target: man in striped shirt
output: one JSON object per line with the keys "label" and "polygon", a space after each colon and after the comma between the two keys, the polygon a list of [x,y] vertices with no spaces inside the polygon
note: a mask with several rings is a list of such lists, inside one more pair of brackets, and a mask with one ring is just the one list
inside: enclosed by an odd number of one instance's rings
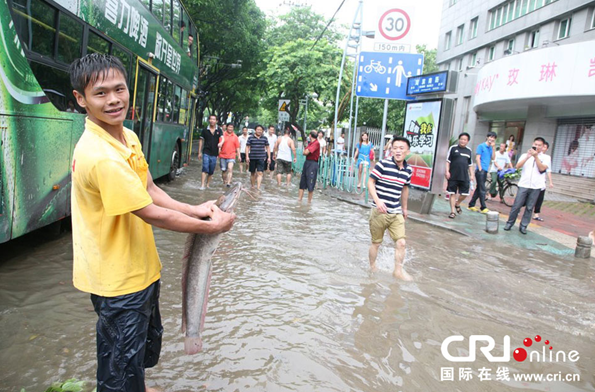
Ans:
{"label": "man in striped shirt", "polygon": [[406,249],[405,234],[405,220],[407,216],[407,202],[410,184],[413,170],[404,159],[409,153],[410,143],[407,138],[397,136],[392,140],[391,149],[392,156],[377,163],[370,175],[368,183],[369,193],[373,200],[369,223],[372,243],[369,249],[369,258],[370,266],[373,271],[377,270],[376,263],[377,253],[384,236],[385,231],[388,230],[391,237],[395,244],[395,269],[393,274],[396,278],[408,281],[412,280],[411,276],[403,270],[403,264]]}
{"label": "man in striped shirt", "polygon": [[264,129],[262,125],[257,125],[255,128],[255,134],[249,137],[246,147],[246,161],[249,166],[249,170],[251,174],[251,186],[254,187],[256,182],[258,191],[260,189],[265,165],[270,163],[270,148],[268,140],[265,136],[263,136]]}

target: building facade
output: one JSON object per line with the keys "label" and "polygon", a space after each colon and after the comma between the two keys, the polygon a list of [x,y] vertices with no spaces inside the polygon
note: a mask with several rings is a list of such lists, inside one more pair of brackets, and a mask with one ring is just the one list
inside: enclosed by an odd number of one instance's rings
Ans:
{"label": "building facade", "polygon": [[530,148],[535,137],[542,136],[549,142],[555,184],[561,185],[554,191],[585,200],[595,200],[595,1],[565,0],[444,0],[437,59],[440,70],[460,71],[457,93],[448,97],[455,99],[453,135],[465,131],[471,134],[473,147],[483,142],[488,131],[496,132],[499,142],[508,142],[509,153],[514,160]]}

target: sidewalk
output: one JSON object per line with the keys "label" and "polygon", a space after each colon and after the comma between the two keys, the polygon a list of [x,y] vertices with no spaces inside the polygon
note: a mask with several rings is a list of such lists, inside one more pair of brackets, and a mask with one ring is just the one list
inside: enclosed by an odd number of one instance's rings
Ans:
{"label": "sidewalk", "polygon": [[[486,215],[468,210],[466,201],[462,204],[463,212],[454,219],[447,218],[450,211],[449,202],[442,197],[436,196],[432,210],[429,215],[423,215],[411,212],[409,214],[410,219],[426,223],[474,238],[484,240],[501,242],[503,246],[511,245],[531,250],[538,250],[562,256],[573,256],[576,245],[577,236],[586,236],[590,230],[595,229],[595,205],[573,201],[545,200],[540,216],[545,220],[541,222],[533,220],[528,229],[528,234],[524,235],[519,232],[518,221],[510,232],[502,231],[511,208],[496,200],[487,202],[488,209],[500,212],[499,232],[495,234],[490,234],[485,231],[486,223]],[[366,207],[361,197],[327,189],[326,193],[340,200]],[[595,247],[590,254],[595,258]]]}

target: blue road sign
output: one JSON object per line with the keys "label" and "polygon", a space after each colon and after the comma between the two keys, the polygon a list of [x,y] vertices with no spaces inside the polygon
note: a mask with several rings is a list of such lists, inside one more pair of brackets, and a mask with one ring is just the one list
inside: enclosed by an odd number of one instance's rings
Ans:
{"label": "blue road sign", "polygon": [[448,75],[448,71],[439,72],[410,78],[409,77],[408,82],[407,94],[410,95],[432,93],[442,92],[446,92],[447,88]]}
{"label": "blue road sign", "polygon": [[406,100],[416,99],[406,94],[407,82],[408,77],[421,75],[423,71],[423,61],[424,57],[422,54],[394,53],[361,52],[358,57],[358,68],[356,92],[356,96],[365,97]]}

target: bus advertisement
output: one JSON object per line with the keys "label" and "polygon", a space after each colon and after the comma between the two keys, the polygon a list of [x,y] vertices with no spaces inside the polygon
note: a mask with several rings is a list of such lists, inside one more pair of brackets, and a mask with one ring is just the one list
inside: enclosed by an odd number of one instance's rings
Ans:
{"label": "bus advertisement", "polygon": [[198,80],[198,35],[195,27],[179,0],[0,0],[0,154],[0,244],[36,229],[58,222],[70,215],[70,180],[72,152],[84,129],[85,111],[76,105],[69,79],[68,66],[74,60],[89,53],[103,53],[118,56],[127,70],[131,101],[125,125],[139,135],[153,178],[165,177],[173,181],[177,171],[189,158]]}

